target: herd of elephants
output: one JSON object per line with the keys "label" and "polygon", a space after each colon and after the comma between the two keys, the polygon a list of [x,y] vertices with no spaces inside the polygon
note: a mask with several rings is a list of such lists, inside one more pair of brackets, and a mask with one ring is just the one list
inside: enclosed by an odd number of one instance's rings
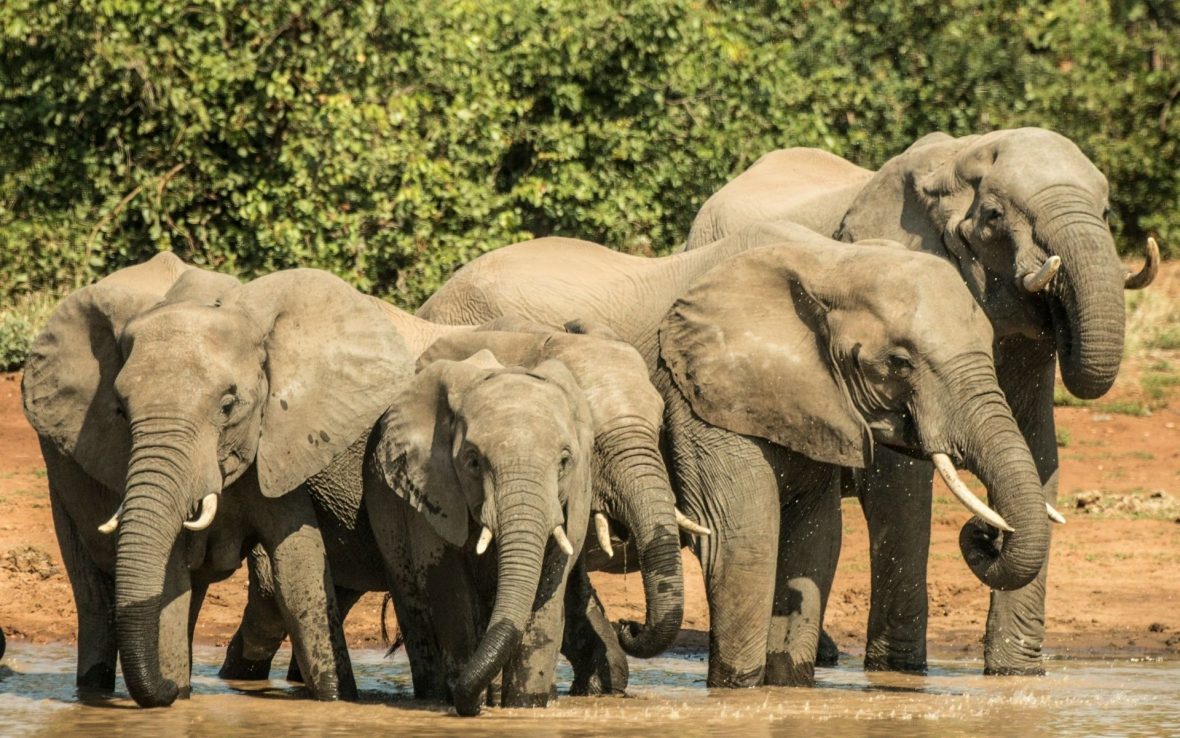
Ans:
{"label": "herd of elephants", "polygon": [[[326,272],[293,268],[245,282],[162,254],[71,293],[35,341],[23,375],[22,400],[45,457],[54,525],[78,610],[77,686],[87,693],[113,692],[119,662],[130,695],[143,707],[167,706],[189,693],[193,630],[208,587],[248,563],[248,601],[219,673],[226,679],[267,679],[279,644],[292,639],[291,674],[316,700],[355,699],[357,691],[343,632],[344,617],[364,592],[389,592],[411,666],[414,694],[473,716],[485,705],[543,706],[554,696],[559,652],[572,664],[574,694],[623,694],[628,682],[627,656],[650,657],[667,649],[679,633],[685,604],[681,548],[691,546],[703,569],[709,614],[708,687],[813,684],[816,664],[832,663],[838,652],[821,625],[841,546],[841,497],[859,497],[871,539],[871,595],[864,668],[921,672],[926,668],[927,566],[934,470],[972,513],[959,538],[965,564],[992,593],[983,644],[987,674],[1042,674],[1046,569],[1059,480],[1052,400],[1056,367],[1073,395],[1094,399],[1112,388],[1124,352],[1124,290],[1146,287],[1159,269],[1158,247],[1149,238],[1144,269],[1126,272],[1109,228],[1107,179],[1070,140],[1045,129],[1025,128],[957,138],[934,132],[872,172],[819,149],[771,151],[707,200],[677,253],[646,259],[576,239],[548,237],[495,249],[464,265],[414,315],[366,295]],[[646,607],[644,622],[611,622],[590,583],[587,569],[623,566],[641,571]],[[970,470],[987,490],[985,502],[960,481],[956,469]]]}

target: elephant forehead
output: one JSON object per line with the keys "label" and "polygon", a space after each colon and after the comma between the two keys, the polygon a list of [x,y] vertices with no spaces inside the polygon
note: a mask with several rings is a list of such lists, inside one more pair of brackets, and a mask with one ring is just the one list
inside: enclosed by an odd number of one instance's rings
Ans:
{"label": "elephant forehead", "polygon": [[459,413],[466,423],[468,437],[474,441],[481,440],[494,443],[534,443],[538,440],[556,436],[567,437],[573,434],[574,422],[572,409],[560,389],[543,380],[521,374],[502,374],[493,376],[471,390],[463,400]]}

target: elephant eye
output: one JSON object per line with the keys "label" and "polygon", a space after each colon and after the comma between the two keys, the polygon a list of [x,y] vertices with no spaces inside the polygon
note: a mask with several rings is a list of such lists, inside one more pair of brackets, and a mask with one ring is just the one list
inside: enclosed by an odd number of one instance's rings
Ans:
{"label": "elephant eye", "polygon": [[223,417],[229,417],[237,405],[238,399],[233,393],[227,393],[222,398],[219,404],[221,413]]}
{"label": "elephant eye", "polygon": [[980,220],[984,226],[990,226],[994,225],[1002,214],[1001,210],[988,206],[984,206],[981,213]]}
{"label": "elephant eye", "polygon": [[900,355],[892,355],[888,357],[888,362],[891,374],[902,379],[909,377],[912,373],[914,369],[914,365],[908,358]]}
{"label": "elephant eye", "polygon": [[1102,215],[1104,221],[1109,223],[1110,219],[1111,212],[1111,208],[1108,206],[1104,208]]}
{"label": "elephant eye", "polygon": [[572,465],[572,452],[568,447],[562,450],[559,462],[559,474],[564,475]]}
{"label": "elephant eye", "polygon": [[464,453],[462,459],[462,465],[466,473],[473,475],[479,475],[481,468],[481,461],[478,452],[469,448]]}

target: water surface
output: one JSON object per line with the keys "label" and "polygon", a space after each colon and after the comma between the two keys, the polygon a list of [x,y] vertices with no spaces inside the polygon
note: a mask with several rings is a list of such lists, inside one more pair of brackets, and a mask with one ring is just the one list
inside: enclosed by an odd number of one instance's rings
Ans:
{"label": "water surface", "polygon": [[[0,736],[44,736],[66,734],[141,736],[258,736],[280,738],[296,735],[355,735],[383,729],[417,735],[520,735],[685,737],[701,735],[823,738],[829,736],[1103,735],[1108,736],[1180,735],[1180,661],[1049,661],[1045,678],[984,678],[978,661],[937,661],[926,676],[866,673],[849,657],[847,666],[818,670],[816,689],[761,688],[746,690],[707,690],[704,685],[706,666],[703,654],[683,654],[632,663],[630,698],[562,698],[545,710],[489,709],[476,719],[458,719],[445,706],[412,701],[409,668],[403,652],[386,659],[380,651],[354,651],[354,665],[362,695],[361,704],[311,702],[303,690],[284,681],[228,683],[215,676],[223,650],[209,647],[196,648],[192,698],[167,709],[141,710],[132,703],[120,678],[115,697],[96,704],[80,704],[73,686],[73,647],[12,644],[0,670]],[[566,684],[571,674],[565,667],[558,676]],[[286,672],[276,665],[275,677]]]}

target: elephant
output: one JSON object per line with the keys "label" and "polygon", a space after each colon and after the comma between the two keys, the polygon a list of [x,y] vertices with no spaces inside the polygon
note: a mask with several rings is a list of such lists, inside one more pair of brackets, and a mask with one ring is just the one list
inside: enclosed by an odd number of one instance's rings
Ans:
{"label": "elephant", "polygon": [[[704,574],[711,622],[708,686],[719,687],[814,683],[814,663],[822,613],[840,546],[839,479],[844,468],[865,468],[886,446],[937,460],[967,504],[989,524],[974,518],[964,528],[959,542],[969,567],[987,585],[1005,590],[1024,586],[1036,576],[1048,553],[1048,521],[1035,465],[1000,389],[992,359],[992,329],[955,270],[940,259],[898,248],[838,243],[816,236],[794,241],[782,236],[798,229],[770,227],[745,231],[699,249],[660,258],[635,257],[575,239],[545,238],[492,250],[458,270],[418,311],[433,322],[467,324],[511,314],[551,324],[575,315],[607,326],[639,351],[665,404],[666,460],[681,509],[712,532],[694,543]],[[964,465],[983,480],[997,509],[991,511],[959,482],[952,466]],[[898,535],[924,536],[929,532],[897,530]]]}
{"label": "elephant", "polygon": [[[590,409],[594,437],[592,514],[598,547],[594,558],[613,557],[611,530],[627,531],[627,544],[636,552],[627,559],[637,563],[643,578],[647,607],[645,623],[625,623],[616,635],[589,585],[583,561],[577,561],[573,580],[566,591],[566,630],[561,651],[574,666],[573,694],[624,693],[628,677],[626,654],[648,658],[666,649],[678,633],[683,614],[683,583],[678,526],[698,535],[709,532],[679,514],[658,444],[664,403],[648,379],[646,366],[637,352],[600,326],[571,325],[577,333],[509,317],[478,326],[448,326],[433,324],[374,298],[417,359],[420,370],[439,360],[460,361],[486,350],[508,366],[534,367],[549,359],[561,362],[581,388]],[[227,678],[267,678],[272,658],[286,633],[265,585],[253,588],[240,629],[231,644],[220,674]],[[254,581],[270,581],[264,555],[251,558],[251,576]],[[338,591],[337,600],[345,610],[360,593]],[[420,697],[445,698],[444,692],[423,687],[417,691]]]}
{"label": "elephant", "polygon": [[[1035,459],[1047,503],[1057,501],[1059,467],[1053,411],[1053,388],[1058,360],[1065,387],[1081,399],[1102,396],[1115,381],[1123,354],[1124,290],[1149,286],[1159,267],[1158,246],[1149,238],[1146,264],[1138,274],[1124,273],[1108,226],[1108,182],[1072,141],[1040,128],[1023,128],[955,138],[942,133],[930,133],[873,172],[819,149],[793,148],[770,152],[708,199],[696,216],[684,248],[691,251],[758,222],[794,223],[846,242],[883,238],[941,258],[954,265],[989,319],[996,337],[995,355],[1000,383]],[[928,537],[894,536],[898,522],[914,529],[929,529],[931,466],[886,452],[850,485],[862,499],[871,537],[872,592],[865,659],[866,668],[925,671],[926,651]],[[1045,570],[1027,588],[992,592],[985,636],[985,674],[1043,674]]]}
{"label": "elephant", "polygon": [[[66,297],[35,341],[22,381],[23,410],[39,436],[46,465],[55,528],[79,613],[77,684],[82,690],[113,691],[117,657],[131,695],[141,707],[166,706],[189,690],[192,633],[207,585],[233,573],[253,544],[261,544],[273,563],[275,594],[313,695],[318,699],[354,698],[356,690],[336,611],[332,573],[326,565],[339,529],[356,529],[356,519],[332,519],[333,514],[354,515],[359,505],[361,460],[369,432],[386,409],[398,383],[413,376],[414,363],[405,343],[370,299],[327,272],[299,269],[274,273],[246,283],[186,265],[170,252],[117,272]],[[369,535],[371,557],[380,555]]]}
{"label": "elephant", "polygon": [[0,629],[0,659],[2,659],[4,655],[6,648],[6,643],[4,634],[2,629]]}
{"label": "elephant", "polygon": [[[566,583],[580,554],[589,518],[594,437],[586,397],[566,367],[557,360],[545,360],[531,369],[502,366],[488,350],[461,361],[442,359],[429,363],[402,392],[379,423],[376,443],[365,469],[365,497],[370,519],[390,575],[394,605],[409,654],[416,696],[452,700],[460,716],[478,715],[489,685],[503,671],[503,703],[512,706],[544,706],[550,697],[562,634]],[[490,547],[496,555],[481,558]]]}

